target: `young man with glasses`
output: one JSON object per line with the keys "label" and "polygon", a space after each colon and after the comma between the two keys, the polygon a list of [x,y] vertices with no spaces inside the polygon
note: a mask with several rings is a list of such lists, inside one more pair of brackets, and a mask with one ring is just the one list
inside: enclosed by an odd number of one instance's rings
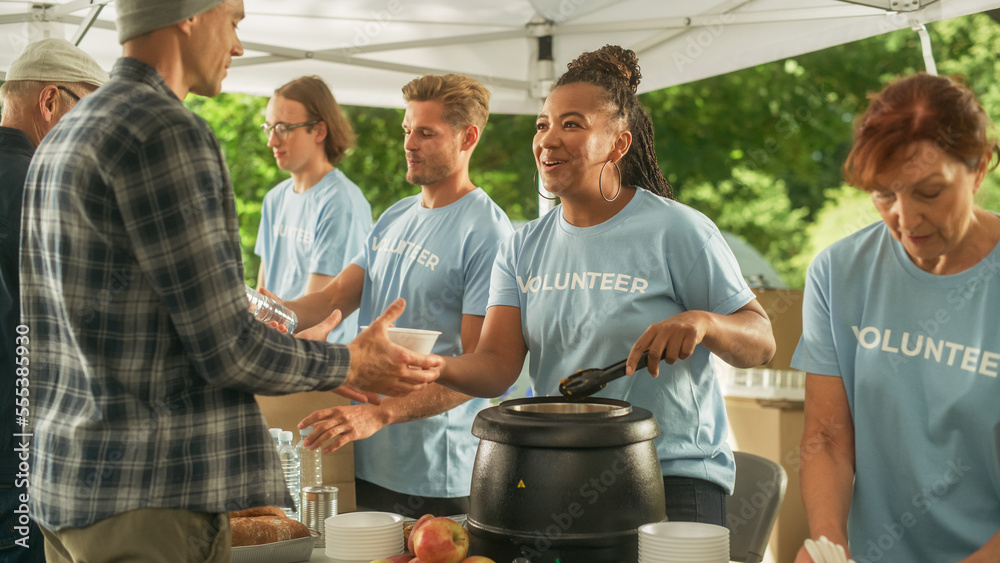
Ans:
{"label": "young man with glasses", "polygon": [[[355,137],[351,127],[326,84],[319,77],[305,76],[294,80],[278,88],[267,104],[266,122],[261,129],[280,169],[289,173],[292,177],[275,186],[264,198],[255,251],[261,258],[257,288],[265,288],[282,299],[293,299],[322,289],[341,271],[362,248],[364,240],[372,226],[371,209],[360,189],[335,166],[354,144]],[[327,341],[347,343],[357,334],[357,314],[350,314],[330,334]]]}

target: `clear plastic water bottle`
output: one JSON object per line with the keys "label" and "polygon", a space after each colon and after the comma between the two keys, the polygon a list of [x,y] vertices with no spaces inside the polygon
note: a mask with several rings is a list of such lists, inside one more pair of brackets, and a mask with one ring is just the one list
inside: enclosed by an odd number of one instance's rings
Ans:
{"label": "clear plastic water bottle", "polygon": [[303,440],[313,431],[313,427],[310,426],[304,429],[299,429],[300,442],[296,446],[300,453],[301,475],[300,485],[302,489],[308,486],[317,486],[322,485],[323,478],[322,459],[321,449],[311,450],[303,445]]}
{"label": "clear plastic water bottle", "polygon": [[288,490],[294,501],[294,507],[281,507],[290,518],[297,519],[300,500],[300,463],[299,450],[292,444],[293,436],[292,431],[281,431],[278,448],[278,452]]}
{"label": "clear plastic water bottle", "polygon": [[293,333],[297,325],[297,316],[293,311],[277,301],[265,296],[249,286],[244,285],[249,305],[249,311],[254,315],[255,319],[272,327],[284,333]]}
{"label": "clear plastic water bottle", "polygon": [[283,430],[280,428],[269,428],[269,432],[273,440],[274,445],[276,449],[279,444],[280,434]]}

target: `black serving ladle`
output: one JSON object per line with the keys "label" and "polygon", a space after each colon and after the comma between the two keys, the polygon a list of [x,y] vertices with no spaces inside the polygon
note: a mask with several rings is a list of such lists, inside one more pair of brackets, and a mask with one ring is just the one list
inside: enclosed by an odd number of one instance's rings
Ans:
{"label": "black serving ladle", "polygon": [[[559,387],[559,393],[571,401],[583,400],[604,388],[608,383],[625,375],[627,359],[603,368],[592,368],[579,371],[561,381]],[[648,362],[648,351],[642,354],[636,366],[636,370],[646,367]]]}

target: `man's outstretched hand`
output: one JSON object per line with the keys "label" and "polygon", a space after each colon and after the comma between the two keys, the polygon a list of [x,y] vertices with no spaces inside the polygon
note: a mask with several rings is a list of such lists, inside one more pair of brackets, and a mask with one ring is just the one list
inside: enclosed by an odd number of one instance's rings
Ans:
{"label": "man's outstretched hand", "polygon": [[329,333],[339,325],[342,319],[341,311],[339,309],[333,311],[325,320],[309,328],[294,333],[298,338],[302,339],[320,341],[326,341]]}
{"label": "man's outstretched hand", "polygon": [[428,355],[417,353],[402,347],[390,341],[387,330],[405,309],[405,301],[400,298],[395,301],[373,322],[349,344],[351,359],[350,368],[346,384],[361,390],[392,396],[403,396],[424,387],[438,378],[445,363],[441,357],[432,354]]}
{"label": "man's outstretched hand", "polygon": [[[326,341],[329,333],[338,326],[342,319],[341,311],[336,310],[319,324],[294,334],[301,339],[320,341]],[[351,400],[364,403],[365,402],[377,405],[381,403],[381,398],[378,393],[363,391],[351,385],[345,384],[333,390],[333,392]]]}

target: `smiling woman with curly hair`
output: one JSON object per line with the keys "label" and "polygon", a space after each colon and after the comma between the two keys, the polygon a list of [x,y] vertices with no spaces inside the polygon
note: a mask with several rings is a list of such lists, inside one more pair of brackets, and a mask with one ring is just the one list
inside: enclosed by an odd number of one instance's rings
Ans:
{"label": "smiling woman with curly hair", "polygon": [[[449,359],[440,381],[472,395],[497,396],[513,383],[529,350],[531,382],[536,395],[558,395],[560,378],[583,368],[608,365],[627,356],[631,376],[612,381],[598,396],[621,399],[653,412],[661,430],[656,445],[665,487],[666,513],[670,520],[725,524],[725,496],[733,489],[735,470],[733,455],[726,442],[728,427],[722,395],[712,367],[712,352],[740,368],[764,364],[775,352],[768,318],[744,281],[734,257],[715,225],[701,213],[675,201],[656,162],[651,121],[635,96],[641,75],[635,53],[615,45],[580,55],[553,87],[538,116],[532,147],[541,183],[562,201],[553,211],[522,228],[502,245],[494,265],[490,302],[479,348],[472,354]],[[643,353],[648,351],[649,369],[635,370]]]}

